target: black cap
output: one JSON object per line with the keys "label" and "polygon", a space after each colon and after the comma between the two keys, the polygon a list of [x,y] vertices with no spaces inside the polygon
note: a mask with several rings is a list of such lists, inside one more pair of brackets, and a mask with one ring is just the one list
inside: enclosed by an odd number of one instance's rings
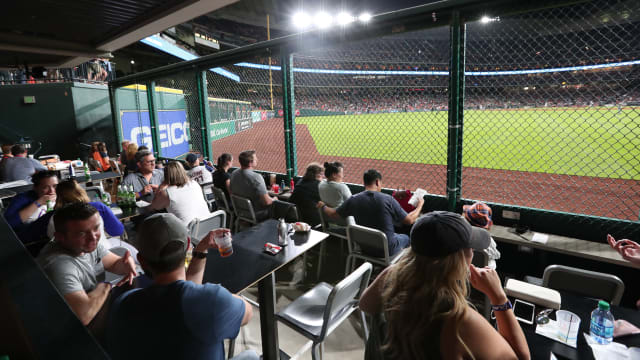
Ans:
{"label": "black cap", "polygon": [[410,233],[411,245],[412,250],[420,255],[437,258],[449,255],[462,249],[471,248],[475,250],[485,250],[490,244],[490,234],[484,229],[472,226],[460,215],[455,213],[443,211],[434,211],[419,218],[414,225]]}
{"label": "black cap", "polygon": [[200,154],[190,153],[186,156],[185,160],[189,163],[193,163],[201,156]]}

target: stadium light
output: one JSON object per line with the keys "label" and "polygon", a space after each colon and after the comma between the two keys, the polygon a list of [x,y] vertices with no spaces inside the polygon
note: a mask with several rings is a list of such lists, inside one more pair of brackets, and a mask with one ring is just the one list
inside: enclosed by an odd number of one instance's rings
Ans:
{"label": "stadium light", "polygon": [[337,15],[337,20],[338,24],[342,26],[346,26],[347,25],[355,20],[353,16],[346,12],[342,12]]}
{"label": "stadium light", "polygon": [[322,11],[317,13],[314,19],[315,24],[318,28],[322,29],[326,29],[332,25],[333,19],[328,13]]}
{"label": "stadium light", "polygon": [[488,23],[500,21],[500,18],[498,17],[492,17],[494,18],[485,15],[481,17],[480,22],[483,24],[488,24]]}
{"label": "stadium light", "polygon": [[366,23],[370,21],[372,17],[370,13],[366,12],[363,12],[358,18],[358,20],[364,23]]}
{"label": "stadium light", "polygon": [[293,23],[296,28],[303,29],[309,26],[310,26],[311,20],[309,15],[303,12],[299,12],[293,15]]}

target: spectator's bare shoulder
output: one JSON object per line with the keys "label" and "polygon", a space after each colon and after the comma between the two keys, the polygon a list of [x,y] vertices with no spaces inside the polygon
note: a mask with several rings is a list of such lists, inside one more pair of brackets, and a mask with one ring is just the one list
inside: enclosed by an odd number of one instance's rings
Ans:
{"label": "spectator's bare shoulder", "polygon": [[[460,323],[458,330],[462,339],[476,358],[498,359],[517,359],[516,355],[507,342],[489,323],[486,319],[475,310],[469,307],[465,313]],[[465,351],[463,346],[456,339],[453,320],[447,320],[443,327],[441,349],[454,348],[456,353],[463,355]]]}

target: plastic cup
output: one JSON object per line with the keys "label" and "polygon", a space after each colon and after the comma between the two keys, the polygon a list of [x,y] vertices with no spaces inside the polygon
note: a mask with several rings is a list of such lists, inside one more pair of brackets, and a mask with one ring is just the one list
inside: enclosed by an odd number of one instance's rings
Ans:
{"label": "plastic cup", "polygon": [[278,194],[280,189],[279,185],[275,184],[273,184],[272,187],[272,192],[273,192],[277,194]]}
{"label": "plastic cup", "polygon": [[193,249],[190,245],[186,253],[185,260],[185,268],[188,268],[192,259],[192,253]]}
{"label": "plastic cup", "polygon": [[215,235],[214,240],[218,248],[221,257],[227,257],[233,254],[232,240],[230,232],[226,232],[222,235]]}
{"label": "plastic cup", "polygon": [[557,334],[560,340],[566,343],[569,343],[577,341],[577,337],[579,330],[581,320],[579,316],[571,312],[564,310],[559,310],[556,312],[557,328]]}

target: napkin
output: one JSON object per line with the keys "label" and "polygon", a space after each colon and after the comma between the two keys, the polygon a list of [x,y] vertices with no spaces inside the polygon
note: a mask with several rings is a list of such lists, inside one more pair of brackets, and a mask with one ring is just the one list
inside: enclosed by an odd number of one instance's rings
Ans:
{"label": "napkin", "polygon": [[533,242],[537,242],[542,244],[546,244],[548,240],[548,235],[538,233],[534,233],[532,238],[531,241]]}
{"label": "napkin", "polygon": [[548,324],[538,324],[535,331],[537,335],[538,334],[546,337],[556,341],[570,346],[577,349],[577,339],[574,339],[568,342],[566,342],[559,337],[557,333],[558,332],[557,327],[557,321],[550,318]]}
{"label": "napkin", "polygon": [[422,198],[429,193],[425,190],[421,188],[417,188],[410,199],[408,203],[413,206],[416,207],[418,203],[418,199]]}
{"label": "napkin", "polygon": [[585,340],[592,350],[594,358],[597,360],[618,359],[623,360],[640,360],[640,348],[635,347],[629,348],[622,344],[613,342],[607,345],[600,344],[593,340],[589,334],[584,333]]}

